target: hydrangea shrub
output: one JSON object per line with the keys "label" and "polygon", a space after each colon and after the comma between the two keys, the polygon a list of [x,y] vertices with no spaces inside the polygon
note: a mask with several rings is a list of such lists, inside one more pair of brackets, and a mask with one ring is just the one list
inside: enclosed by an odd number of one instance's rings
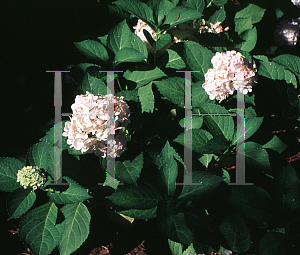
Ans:
{"label": "hydrangea shrub", "polygon": [[[299,127],[300,104],[299,95],[300,59],[297,54],[281,53],[289,47],[297,47],[299,23],[286,24],[284,11],[246,1],[206,0],[151,0],[146,3],[136,0],[117,0],[110,8],[124,18],[105,35],[75,43],[76,48],[87,58],[86,63],[69,66],[71,71],[66,78],[78,87],[78,94],[70,107],[72,114],[69,121],[64,120],[50,129],[40,141],[28,150],[26,164],[14,158],[0,158],[0,190],[11,193],[7,205],[9,219],[24,217],[19,227],[19,237],[34,255],[51,254],[55,248],[63,255],[73,254],[88,238],[92,220],[87,205],[105,201],[108,215],[113,218],[116,213],[129,225],[136,219],[147,221],[156,218],[160,230],[166,238],[172,254],[181,255],[194,254],[253,255],[296,254],[299,249],[299,169],[295,169],[292,162],[288,164],[281,154],[289,147],[270,131],[283,124]],[[284,26],[281,31],[274,27],[274,45],[267,49],[259,47],[260,26],[269,11],[274,17],[283,12],[277,23]],[[34,207],[37,190],[46,192],[50,202]],[[242,148],[244,169],[238,168],[237,151]],[[242,184],[237,182],[238,173],[243,170],[247,173]],[[78,81],[71,76],[79,69],[85,74]],[[113,81],[115,86],[113,95],[107,85]],[[113,116],[108,115],[108,109],[113,103]],[[62,213],[64,219],[58,223],[58,213]],[[62,170],[58,177],[54,174],[57,169]],[[62,132],[61,138],[56,135],[57,129]],[[241,97],[244,101],[241,109],[239,102]],[[106,171],[112,166],[114,173]],[[188,154],[190,161],[185,161]]]}

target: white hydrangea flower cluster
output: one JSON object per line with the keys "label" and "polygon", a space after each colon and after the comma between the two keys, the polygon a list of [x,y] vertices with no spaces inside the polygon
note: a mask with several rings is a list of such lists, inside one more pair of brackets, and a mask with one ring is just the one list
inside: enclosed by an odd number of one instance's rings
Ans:
{"label": "white hydrangea flower cluster", "polygon": [[23,186],[25,190],[28,187],[32,187],[34,191],[35,190],[39,187],[43,185],[46,179],[44,176],[44,175],[38,167],[34,166],[26,166],[28,167],[23,167],[22,169],[18,171],[17,176],[17,182],[19,182],[21,186]]}
{"label": "white hydrangea flower cluster", "polygon": [[[126,128],[131,120],[129,120],[130,112],[129,107],[125,101],[123,101],[123,97],[117,97],[110,94],[108,95],[101,95],[95,96],[87,91],[85,95],[76,95],[75,102],[71,107],[73,113],[73,117],[69,117],[71,121],[66,122],[62,136],[68,137],[67,142],[70,147],[82,152],[93,153],[97,156],[107,157],[107,148],[113,148],[113,152],[108,155],[113,158],[119,157],[126,149],[126,144],[129,140]],[[114,102],[114,127],[108,127],[109,118],[107,109],[109,102]],[[114,140],[108,140],[108,136],[114,133]]]}
{"label": "white hydrangea flower cluster", "polygon": [[209,69],[205,75],[205,82],[202,86],[211,99],[209,100],[225,100],[228,96],[233,94],[235,90],[239,91],[241,93],[246,94],[252,91],[252,86],[256,81],[256,73],[257,71],[253,65],[248,61],[245,58],[242,54],[233,50],[234,51],[228,51],[225,53],[221,53],[217,52],[211,60],[214,68],[213,69]]}
{"label": "white hydrangea flower cluster", "polygon": [[299,9],[300,5],[300,0],[291,0],[291,1],[293,4],[294,5],[298,7]]}
{"label": "white hydrangea flower cluster", "polygon": [[287,45],[289,46],[296,45],[299,39],[300,27],[300,18],[296,19],[291,21],[293,22],[286,21],[282,21],[276,26],[276,30],[274,32],[274,40],[280,44],[278,45]]}

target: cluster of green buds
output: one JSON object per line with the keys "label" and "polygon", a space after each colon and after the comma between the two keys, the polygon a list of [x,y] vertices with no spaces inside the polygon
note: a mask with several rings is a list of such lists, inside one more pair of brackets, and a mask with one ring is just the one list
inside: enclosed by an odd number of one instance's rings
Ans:
{"label": "cluster of green buds", "polygon": [[17,176],[17,182],[19,182],[21,186],[23,186],[25,190],[28,187],[32,187],[34,191],[35,190],[39,187],[43,185],[46,179],[44,176],[44,175],[38,167],[34,166],[26,166],[28,167],[23,167],[22,169],[18,171]]}

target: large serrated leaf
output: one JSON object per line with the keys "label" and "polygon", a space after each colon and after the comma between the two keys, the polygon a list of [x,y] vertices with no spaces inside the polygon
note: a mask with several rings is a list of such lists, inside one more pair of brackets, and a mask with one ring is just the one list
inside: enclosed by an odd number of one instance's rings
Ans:
{"label": "large serrated leaf", "polygon": [[282,65],[298,75],[299,78],[300,74],[300,59],[298,56],[287,54],[282,54],[284,55],[280,55],[272,59],[272,61],[273,61],[281,65]]}
{"label": "large serrated leaf", "polygon": [[167,49],[168,55],[168,62],[165,67],[168,68],[173,68],[179,70],[177,69],[182,69],[186,66],[184,62],[180,56],[179,56],[177,52],[170,49]]}
{"label": "large serrated leaf", "polygon": [[278,208],[276,204],[269,194],[264,190],[257,186],[238,186],[232,188],[231,194],[227,201],[228,204],[237,210],[250,219],[263,222],[273,219],[276,215],[278,211]]}
{"label": "large serrated leaf", "polygon": [[32,210],[26,214],[20,224],[19,229],[19,234],[20,238],[25,244],[31,250],[33,254],[46,255],[50,254],[56,246],[58,241],[60,238],[61,233],[55,224],[56,222],[58,209],[54,203],[49,202]]}
{"label": "large serrated leaf", "polygon": [[136,0],[119,0],[113,3],[113,4],[117,5],[120,8],[134,15],[140,19],[141,19],[147,23],[152,25],[152,27],[154,26],[153,13],[152,9],[144,3],[140,1]]}
{"label": "large serrated leaf", "polygon": [[40,168],[47,169],[48,163],[49,145],[45,142],[39,142],[31,147],[28,152],[27,154],[29,162],[31,166],[37,166]]}
{"label": "large serrated leaf", "polygon": [[83,203],[79,202],[80,203],[68,204],[60,209],[65,217],[65,227],[61,239],[59,243],[59,250],[61,255],[69,255],[78,249],[87,238],[89,234],[90,230],[90,224],[91,216],[87,208]]}
{"label": "large serrated leaf", "polygon": [[170,249],[174,255],[187,255],[196,254],[194,247],[192,242],[186,250],[183,249],[183,245],[181,243],[173,241],[169,239],[168,240],[168,241]]}
{"label": "large serrated leaf", "polygon": [[244,130],[245,130],[241,137],[237,137],[237,132],[234,133],[232,140],[233,141],[232,145],[236,145],[238,140],[241,139],[247,140],[249,138],[258,130],[261,125],[263,121],[263,117],[253,117],[251,118],[246,118],[245,120],[245,124],[242,122],[238,124],[237,128],[242,128],[244,125]]}
{"label": "large serrated leaf", "polygon": [[189,7],[179,6],[178,6],[169,11],[169,12],[166,16],[165,20],[163,24],[167,24],[171,26],[168,28],[170,28],[190,20],[200,19],[202,16],[203,15],[196,10],[195,10]]}
{"label": "large serrated leaf", "polygon": [[176,77],[169,77],[171,78],[160,80],[162,81],[154,81],[154,83],[157,87],[161,94],[173,103],[178,105],[178,106],[183,108],[184,106],[184,78]]}
{"label": "large serrated leaf", "polygon": [[138,51],[144,55],[146,60],[147,60],[148,56],[147,48],[145,44],[136,34],[132,34],[132,40],[131,42],[132,48]]}
{"label": "large serrated leaf", "polygon": [[141,103],[142,109],[142,113],[145,112],[149,112],[153,113],[154,107],[154,95],[152,89],[152,83],[151,81],[148,85],[141,87],[138,88],[138,92],[139,100]]}
{"label": "large serrated leaf", "polygon": [[296,172],[291,165],[292,164],[288,164],[288,165],[282,168],[275,176],[273,186],[273,192],[277,201],[279,202],[281,207],[283,208],[287,206],[289,207],[289,203],[290,205],[296,196],[297,198],[299,194],[299,180]]}
{"label": "large serrated leaf", "polygon": [[[58,128],[59,126],[59,124],[57,124],[48,131],[45,136],[40,139],[40,141],[47,143],[49,145],[53,145],[57,142],[59,138],[56,138],[55,140],[55,127]],[[61,136],[60,138],[62,150],[68,149],[69,147],[68,143],[67,145],[67,140],[68,138],[64,136]],[[65,132],[64,131],[65,123],[68,121],[61,121],[60,124],[61,129],[61,133]]]}
{"label": "large serrated leaf", "polygon": [[193,239],[193,234],[186,224],[184,216],[184,213],[179,213],[173,217],[173,221],[169,227],[168,227],[161,222],[160,222],[159,226],[165,235],[169,238],[176,241],[184,244],[189,245],[192,243]]}
{"label": "large serrated leaf", "polygon": [[163,78],[161,77],[166,77],[167,75],[157,67],[155,69],[147,71],[134,71],[130,73],[128,72],[124,73],[124,77],[128,80],[132,81],[137,83],[137,87],[140,87],[156,79]]}
{"label": "large serrated leaf", "polygon": [[0,158],[0,190],[3,191],[7,192],[11,192],[21,187],[20,185],[17,181],[17,176],[18,170],[21,170],[25,165],[20,161],[14,158]]}
{"label": "large serrated leaf", "polygon": [[219,22],[223,23],[224,19],[225,21],[226,13],[224,8],[220,8],[219,10],[215,11],[215,13],[209,18],[209,22],[210,22],[214,24],[218,22]]}
{"label": "large serrated leaf", "polygon": [[85,56],[92,60],[103,62],[107,62],[109,59],[108,53],[107,52],[104,46],[99,42],[91,40],[87,40],[80,42],[76,42],[74,43],[77,49]]}
{"label": "large serrated leaf", "polygon": [[157,208],[158,207],[154,207],[154,208],[142,210],[137,209],[133,209],[120,211],[117,213],[121,213],[130,217],[137,219],[145,219],[156,218],[157,216],[156,212]]}
{"label": "large serrated leaf", "polygon": [[206,124],[212,133],[217,136],[219,135],[223,135],[224,136],[226,140],[231,140],[234,133],[234,122],[232,117],[228,111],[223,107],[218,105],[213,104],[209,104],[205,103],[207,104],[201,104],[197,106],[200,108],[202,114],[205,114],[204,119],[205,124]]}
{"label": "large serrated leaf", "polygon": [[141,171],[143,167],[143,152],[134,159],[131,163],[129,159],[123,162],[119,161],[116,162],[115,169],[116,178],[121,182],[124,182],[137,185],[137,180],[139,177],[141,173]]}
{"label": "large serrated leaf", "polygon": [[130,48],[132,47],[131,40],[132,33],[129,27],[126,22],[126,20],[123,21],[111,29],[108,34],[107,41],[108,48],[110,49],[116,54],[122,49],[126,48]]}
{"label": "large serrated leaf", "polygon": [[202,154],[205,154],[206,152],[205,147],[209,140],[213,138],[213,137],[208,131],[200,129],[192,129],[192,145],[188,143],[186,145],[184,135],[183,133],[174,139],[175,142],[179,143],[184,146],[187,146],[187,148],[192,149],[192,150]]}
{"label": "large serrated leaf", "polygon": [[25,189],[21,188],[21,189],[14,190],[11,194],[9,194],[7,201],[7,208],[9,216],[8,220],[18,218],[25,213],[31,208],[34,203],[36,199],[36,195],[34,191],[33,190]]}
{"label": "large serrated leaf", "polygon": [[253,28],[251,17],[246,17],[244,18],[236,18],[234,19],[235,25],[235,31],[239,34],[240,34],[245,31]]}
{"label": "large serrated leaf", "polygon": [[270,79],[277,80],[285,80],[285,78],[284,67],[281,65],[274,62],[262,61],[264,62],[261,62],[258,70],[258,74],[266,77]]}
{"label": "large serrated leaf", "polygon": [[256,27],[253,28],[248,30],[244,32],[241,36],[241,37],[244,41],[238,44],[235,44],[235,47],[240,50],[243,51],[249,52],[253,50],[256,44],[257,40],[257,31]]}
{"label": "large serrated leaf", "polygon": [[156,206],[157,206],[158,203],[162,198],[158,191],[153,189],[148,188],[140,185],[136,187],[136,186],[132,184],[127,184],[129,185],[125,185],[111,195],[106,197],[106,198],[110,200],[115,204],[121,206],[127,207],[131,209],[150,209]]}
{"label": "large serrated leaf", "polygon": [[259,144],[252,142],[246,142],[245,145],[245,157],[246,163],[258,168],[262,170],[263,171],[267,171],[265,172],[271,171],[270,163],[269,160],[269,156],[265,149]]}
{"label": "large serrated leaf", "polygon": [[250,247],[251,243],[251,237],[250,232],[246,223],[241,216],[232,214],[224,219],[223,220],[220,225],[220,231],[221,233],[225,238],[228,244],[232,251],[242,253],[242,252],[246,252]]}
{"label": "large serrated leaf", "polygon": [[88,199],[93,198],[88,194],[87,190],[68,177],[62,177],[71,185],[69,185],[67,190],[60,193],[48,191],[47,195],[48,195],[50,201],[55,203],[58,204],[68,204],[82,202]]}
{"label": "large serrated leaf", "polygon": [[192,185],[184,185],[181,193],[178,199],[187,202],[191,200],[197,200],[204,197],[215,190],[223,180],[223,177],[220,177],[208,172],[193,171],[192,173],[187,173],[187,179],[191,174],[192,176]]}
{"label": "large serrated leaf", "polygon": [[258,250],[260,255],[281,255],[286,253],[287,248],[289,241],[286,236],[285,234],[277,232],[269,232],[271,233],[267,233],[264,235],[262,237],[259,241],[259,246]]}
{"label": "large serrated leaf", "polygon": [[199,81],[205,82],[204,74],[207,72],[208,69],[213,67],[212,66],[211,61],[210,61],[214,54],[211,51],[195,42],[189,41],[184,41],[183,59],[185,62],[187,66],[188,70],[195,71],[200,71],[198,72],[192,72],[192,75]]}
{"label": "large serrated leaf", "polygon": [[104,82],[99,79],[92,76],[88,73],[86,73],[83,80],[82,81],[81,85],[82,93],[84,93],[85,95],[86,91],[87,91],[94,95],[106,95],[107,93],[107,87]]}
{"label": "large serrated leaf", "polygon": [[252,25],[253,24],[258,23],[262,18],[264,14],[265,11],[266,10],[256,5],[250,3],[248,6],[235,14],[235,19],[242,18],[251,18]]}
{"label": "large serrated leaf", "polygon": [[129,48],[123,48],[117,52],[115,56],[115,62],[121,62],[119,63],[126,62],[142,62],[146,60],[146,57],[139,51],[135,49]]}
{"label": "large serrated leaf", "polygon": [[202,13],[205,7],[205,1],[203,0],[187,0],[187,6],[195,10],[196,10],[200,13]]}
{"label": "large serrated leaf", "polygon": [[262,146],[262,147],[266,149],[267,148],[277,151],[278,153],[282,153],[285,149],[289,147],[290,146],[285,145],[275,134],[274,137],[268,142]]}

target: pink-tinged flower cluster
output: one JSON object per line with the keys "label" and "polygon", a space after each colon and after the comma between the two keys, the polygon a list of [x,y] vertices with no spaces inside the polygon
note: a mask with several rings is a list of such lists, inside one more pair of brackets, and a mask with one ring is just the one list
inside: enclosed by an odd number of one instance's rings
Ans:
{"label": "pink-tinged flower cluster", "polygon": [[299,39],[300,27],[300,18],[296,19],[291,21],[293,22],[286,21],[282,21],[276,26],[276,30],[274,32],[274,40],[280,45],[284,45],[291,46],[296,45]]}
{"label": "pink-tinged flower cluster", "polygon": [[[95,96],[87,91],[85,95],[76,95],[75,102],[71,107],[73,114],[69,121],[65,124],[63,136],[68,137],[67,142],[68,145],[75,150],[79,150],[82,152],[93,153],[97,156],[107,157],[107,149],[108,147],[113,149],[109,156],[113,158],[118,157],[126,150],[126,144],[129,139],[127,133],[127,128],[129,121],[130,112],[129,107],[125,101],[123,101],[123,97],[115,97],[112,95],[103,95]],[[114,120],[113,125],[109,125],[108,107],[109,101],[114,105]],[[113,133],[114,139],[108,139]]]}
{"label": "pink-tinged flower cluster", "polygon": [[245,58],[241,53],[234,51],[228,51],[225,53],[221,53],[217,52],[211,60],[214,68],[213,69],[209,69],[205,75],[205,82],[202,86],[210,97],[210,101],[215,99],[219,101],[227,98],[228,96],[233,94],[236,90],[241,93],[246,94],[252,91],[252,86],[256,81],[256,70],[253,65],[248,61]]}
{"label": "pink-tinged flower cluster", "polygon": [[291,1],[293,4],[294,5],[298,7],[299,9],[300,5],[300,0],[291,0]]}

